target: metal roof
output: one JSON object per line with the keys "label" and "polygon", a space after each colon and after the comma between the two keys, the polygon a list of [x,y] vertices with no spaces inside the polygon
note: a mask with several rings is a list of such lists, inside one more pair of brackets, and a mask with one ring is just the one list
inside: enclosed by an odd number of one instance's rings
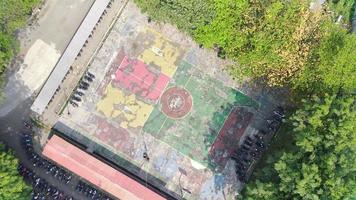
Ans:
{"label": "metal roof", "polygon": [[80,149],[61,138],[55,135],[53,135],[44,148],[43,155],[54,161],[64,167],[91,183],[119,199],[126,200],[164,200],[165,198],[124,174]]}
{"label": "metal roof", "polygon": [[57,63],[54,69],[47,80],[31,107],[31,110],[35,112],[40,115],[43,113],[57,89],[61,83],[81,49],[91,33],[96,24],[99,20],[102,14],[108,5],[111,0],[96,0],[91,7],[89,11],[79,27]]}

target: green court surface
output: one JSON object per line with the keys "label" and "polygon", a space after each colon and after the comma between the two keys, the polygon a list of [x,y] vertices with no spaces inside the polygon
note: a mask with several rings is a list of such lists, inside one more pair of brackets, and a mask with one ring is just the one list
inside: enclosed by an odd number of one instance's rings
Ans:
{"label": "green court surface", "polygon": [[176,86],[184,88],[189,92],[193,100],[193,105],[191,110],[184,118],[178,119],[173,119],[166,116],[161,110],[161,103],[157,104],[143,127],[143,131],[166,143],[178,151],[205,166],[209,166],[209,159],[208,152],[233,107],[238,106],[258,107],[257,103],[247,96],[236,90],[224,85],[224,83],[203,73],[197,68],[188,63],[183,60],[179,66],[171,82],[167,88]]}

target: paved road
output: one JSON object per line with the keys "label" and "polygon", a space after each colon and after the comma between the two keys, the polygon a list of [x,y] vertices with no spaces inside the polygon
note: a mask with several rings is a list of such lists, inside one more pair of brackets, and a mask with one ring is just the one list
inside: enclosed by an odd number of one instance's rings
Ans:
{"label": "paved road", "polygon": [[69,185],[65,185],[64,183],[60,182],[52,176],[46,174],[44,169],[40,168],[33,167],[32,163],[29,158],[26,154],[26,150],[21,146],[21,134],[29,131],[23,127],[23,120],[28,120],[29,108],[33,100],[28,99],[24,101],[10,113],[4,117],[0,118],[0,141],[2,141],[14,150],[16,155],[24,165],[28,168],[33,170],[39,177],[43,178],[50,184],[54,186],[58,189],[62,191],[67,195],[71,195],[76,199],[87,199],[86,197],[80,194],[76,193],[74,189],[78,181],[78,180],[75,176]]}
{"label": "paved road", "polygon": [[[8,71],[6,80],[7,85],[4,89],[4,99],[0,104],[0,140],[6,144],[14,150],[16,155],[27,168],[31,169],[38,175],[49,183],[65,193],[72,196],[77,199],[88,199],[77,192],[73,189],[78,181],[75,177],[72,181],[70,185],[66,185],[60,182],[50,175],[45,174],[45,170],[41,168],[35,168],[26,154],[20,143],[21,134],[27,130],[23,127],[23,120],[29,120],[30,107],[33,101],[30,96],[32,93],[17,74],[17,70],[23,68],[21,61]],[[48,0],[40,13],[38,22],[32,26],[27,28],[20,33],[21,47],[20,55],[25,56],[30,48],[36,40],[40,39],[46,43],[52,45],[59,53],[63,52],[66,46],[92,4],[95,0]],[[67,14],[63,15],[64,9]]]}
{"label": "paved road", "polygon": [[[39,168],[34,168],[26,155],[24,150],[20,144],[21,133],[26,130],[23,128],[22,123],[23,120],[28,120],[29,109],[32,102],[32,99],[27,99],[23,101],[22,100],[18,103],[16,107],[2,117],[1,116],[2,112],[1,111],[1,104],[0,107],[0,141],[4,141],[6,143],[15,150],[17,157],[23,162],[25,166],[31,169],[35,172],[41,177],[46,179],[50,184],[56,186],[59,190],[63,191],[66,195],[70,195],[77,199],[87,199],[83,196],[77,194],[73,188],[78,180],[73,180],[71,185],[66,185],[54,179],[50,176],[46,174],[44,170]],[[16,95],[12,99],[8,100],[11,102],[13,99],[17,99]],[[10,81],[10,90],[13,86]]]}
{"label": "paved road", "polygon": [[[6,84],[3,91],[5,97],[0,104],[0,117],[4,116],[26,99],[32,95],[46,79],[46,74],[50,73],[55,64],[69,42],[94,1],[95,0],[47,0],[39,14],[38,21],[32,25],[20,31],[19,36],[21,46],[20,51],[15,63],[8,72],[7,77]],[[63,12],[67,13],[64,16]]]}
{"label": "paved road", "polygon": [[[46,174],[44,169],[33,167],[32,163],[26,154],[26,150],[22,147],[21,142],[22,134],[27,131],[23,125],[23,121],[29,121],[30,108],[34,100],[29,96],[33,93],[24,86],[24,82],[16,76],[16,70],[8,71],[7,80],[7,86],[5,89],[5,100],[0,105],[0,140],[6,144],[14,150],[16,155],[24,165],[26,167],[34,171],[40,177],[44,179],[51,185],[76,199],[84,200],[89,198],[77,193],[74,189],[78,182],[78,177],[74,176],[69,185],[66,185],[50,175]],[[23,39],[21,50],[24,54],[32,44],[34,40],[39,38],[47,43],[54,43],[58,52],[63,52],[64,48],[78,26],[86,11],[94,0],[48,0],[49,4],[43,10],[42,16],[40,15],[39,25]],[[98,26],[92,39],[97,35],[97,41],[90,41],[86,48],[92,49],[88,53],[88,58],[92,54],[101,39],[110,25],[111,20],[115,19],[119,9],[125,2],[120,0],[115,2],[102,21],[100,26]],[[69,13],[67,16],[73,15],[74,17],[57,17],[62,14],[64,10]],[[60,31],[57,25],[62,23],[69,25]],[[80,66],[86,66],[86,63],[80,63]],[[35,136],[35,138],[42,138]],[[67,7],[68,9],[63,9]]]}

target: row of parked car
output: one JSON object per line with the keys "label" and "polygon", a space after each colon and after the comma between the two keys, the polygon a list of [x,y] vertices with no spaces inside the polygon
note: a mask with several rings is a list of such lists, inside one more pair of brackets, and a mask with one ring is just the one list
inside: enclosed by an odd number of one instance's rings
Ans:
{"label": "row of parked car", "polygon": [[21,164],[18,167],[18,169],[19,173],[23,176],[25,180],[31,183],[33,187],[33,191],[31,195],[32,200],[74,200],[74,198],[65,194],[52,185],[51,185],[45,180],[35,174],[32,170],[28,169]]}
{"label": "row of parked car", "polygon": [[85,183],[81,181],[79,181],[79,182],[75,189],[80,193],[84,194],[86,196],[91,199],[96,200],[114,200],[91,186],[90,185]]}
{"label": "row of parked car", "polygon": [[[34,151],[33,142],[33,137],[32,132],[27,132],[22,134],[21,141],[22,146],[25,148],[27,156],[29,157],[34,167],[39,167],[46,170],[46,174],[52,175],[56,179],[65,184],[70,184],[72,179],[72,174],[69,172],[42,157]],[[19,173],[28,181],[32,183],[34,190],[32,194],[32,199],[39,200],[73,200],[72,196],[66,196],[64,193],[53,186],[47,183],[47,181],[37,176],[32,170],[28,169],[21,164],[20,164],[18,168]],[[80,180],[76,187],[76,191],[80,192],[89,198],[95,200],[114,200],[103,193],[89,185],[81,181]]]}
{"label": "row of parked car", "polygon": [[284,117],[285,117],[283,109],[280,107],[278,107],[273,111],[273,115],[267,120],[267,130],[260,130],[255,134],[246,136],[242,143],[237,150],[233,153],[231,158],[235,161],[235,165],[236,173],[238,180],[242,182],[247,182],[248,178],[248,172],[251,165],[254,160],[258,160],[261,156],[263,152],[266,148],[266,139],[269,134],[270,136],[276,132],[281,124]]}
{"label": "row of parked car", "polygon": [[69,101],[69,102],[72,106],[77,107],[78,105],[82,100],[82,96],[84,96],[85,91],[88,90],[89,87],[91,82],[95,79],[95,75],[89,72],[86,72],[85,74],[79,83],[79,84],[75,91],[72,95]]}
{"label": "row of parked car", "polygon": [[32,134],[30,133],[24,133],[22,136],[22,143],[26,151],[27,156],[29,156],[32,163],[34,167],[38,167],[42,168],[46,170],[46,174],[51,174],[53,177],[66,184],[69,184],[72,178],[72,174],[68,172],[62,168],[47,160],[34,151],[32,138]]}

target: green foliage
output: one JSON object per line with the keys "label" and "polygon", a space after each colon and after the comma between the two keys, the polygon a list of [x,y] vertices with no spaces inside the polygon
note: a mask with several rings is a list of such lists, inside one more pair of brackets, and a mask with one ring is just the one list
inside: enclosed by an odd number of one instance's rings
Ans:
{"label": "green foliage", "polygon": [[328,0],[328,4],[330,7],[330,9],[335,13],[333,13],[335,17],[339,17],[337,16],[341,15],[343,16],[343,22],[348,23],[350,23],[354,12],[355,1],[353,0]]}
{"label": "green foliage", "polygon": [[324,23],[322,29],[325,30],[318,46],[313,51],[311,55],[311,60],[305,68],[305,71],[298,77],[294,81],[294,87],[301,91],[313,91],[313,93],[322,92],[328,90],[336,91],[340,89],[351,91],[356,88],[356,34],[349,34],[346,30],[342,29],[336,24],[330,22]]}
{"label": "green foliage", "polygon": [[40,0],[0,0],[0,75],[2,75],[10,61],[17,52],[18,50],[18,43],[15,36],[16,31],[20,28],[24,26],[28,17],[32,12],[33,7],[39,4]]}
{"label": "green foliage", "polygon": [[6,149],[4,144],[0,143],[0,200],[26,200],[30,199],[31,188],[25,184],[22,177],[18,173],[17,168],[18,164],[18,160],[14,157],[13,152]]}
{"label": "green foliage", "polygon": [[8,63],[8,62],[14,55],[14,50],[13,52],[15,41],[14,43],[14,38],[9,35],[0,32],[0,75],[4,72],[5,68],[5,67]]}
{"label": "green foliage", "polygon": [[[310,0],[291,0],[287,1],[275,0],[209,0],[205,1],[183,0],[154,0],[150,1],[134,0],[141,8],[156,20],[173,23],[179,28],[191,34],[196,41],[209,48],[220,49],[220,55],[226,56],[239,64],[227,68],[232,76],[241,79],[248,77],[254,79],[264,79],[268,85],[293,88],[293,93],[304,97],[311,94],[322,96],[326,93],[342,93],[349,94],[356,89],[356,36],[349,33],[342,24],[349,23],[353,12],[354,0],[329,0],[322,8],[310,11]],[[265,167],[258,172],[259,176],[253,181],[249,183],[243,194],[242,199],[334,199],[356,199],[356,193],[356,133],[356,125],[355,96],[332,95],[301,102],[300,108],[290,119],[288,125],[293,129],[287,133],[295,143],[287,152],[279,151],[273,152]],[[343,20],[338,24],[334,23],[339,15],[344,15]]]}
{"label": "green foliage", "polygon": [[220,49],[219,55],[234,60],[237,64],[229,67],[228,71],[239,80],[244,80],[244,78],[263,79],[269,86],[287,86],[302,94],[312,94],[336,91],[341,88],[351,92],[355,87],[356,66],[355,57],[355,37],[342,28],[341,24],[334,24],[340,13],[346,18],[351,18],[354,0],[348,0],[328,1],[323,9],[309,10],[310,0],[293,0],[289,1],[273,0],[258,1],[254,0],[209,0],[205,1],[181,0],[155,0],[151,1],[135,0],[141,8],[156,20],[173,23],[179,28],[189,33],[200,43],[210,48]]}
{"label": "green foliage", "polygon": [[139,5],[143,12],[147,12],[149,16],[156,20],[171,23],[175,25],[180,29],[190,33],[199,26],[207,23],[211,20],[214,15],[214,11],[211,6],[214,0],[148,0],[134,0]]}
{"label": "green foliage", "polygon": [[295,112],[290,118],[289,122],[293,127],[292,133],[295,138],[297,148],[288,152],[284,152],[282,156],[276,159],[276,164],[264,167],[269,170],[273,170],[279,179],[266,179],[260,177],[248,184],[247,188],[243,193],[243,199],[330,199],[337,200],[352,199],[356,197],[356,167],[356,123],[355,96],[338,96],[334,95],[323,98],[314,97],[312,100],[304,101],[303,107]]}
{"label": "green foliage", "polygon": [[272,86],[284,86],[289,83],[302,72],[309,61],[309,57],[313,48],[317,45],[321,33],[320,26],[323,21],[327,19],[323,10],[318,10],[312,13],[309,9],[309,1],[292,0],[290,1],[275,1],[271,0],[263,1],[230,0],[215,0],[216,16],[210,25],[206,25],[201,27],[195,32],[195,36],[198,41],[210,47],[216,44],[224,49],[228,57],[241,65],[229,67],[232,76],[240,78],[247,77],[258,78],[266,78],[268,84]]}
{"label": "green foliage", "polygon": [[250,186],[246,188],[247,192],[246,193],[250,195],[242,196],[237,197],[242,200],[276,200],[283,199],[281,195],[280,196],[278,192],[278,188],[276,188],[274,184],[270,183],[263,183],[257,180],[249,185]]}

